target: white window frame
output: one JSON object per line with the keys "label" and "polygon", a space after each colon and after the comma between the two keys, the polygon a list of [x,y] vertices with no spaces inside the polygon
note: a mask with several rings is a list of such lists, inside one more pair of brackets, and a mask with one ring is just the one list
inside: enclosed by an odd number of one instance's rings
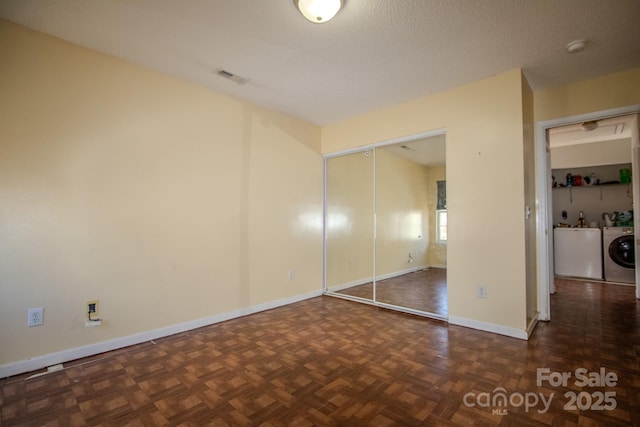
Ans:
{"label": "white window frame", "polygon": [[439,244],[447,244],[448,236],[446,232],[443,239],[441,233],[441,222],[442,214],[444,214],[446,223],[445,226],[446,228],[448,224],[448,216],[447,209],[443,209],[439,210],[436,210],[436,242]]}

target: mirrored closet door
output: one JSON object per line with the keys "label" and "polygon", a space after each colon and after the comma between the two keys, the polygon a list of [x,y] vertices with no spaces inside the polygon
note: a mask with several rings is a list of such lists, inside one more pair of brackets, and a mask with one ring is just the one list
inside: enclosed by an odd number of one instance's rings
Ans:
{"label": "mirrored closet door", "polygon": [[[447,319],[446,259],[447,223],[445,157],[445,135],[442,134],[326,159],[326,288],[327,293],[391,308],[443,319]],[[367,252],[370,262],[364,261]]]}
{"label": "mirrored closet door", "polygon": [[325,203],[325,290],[370,301],[374,300],[373,278],[374,274],[374,190],[373,186],[374,170],[374,149],[325,159],[326,198]]}

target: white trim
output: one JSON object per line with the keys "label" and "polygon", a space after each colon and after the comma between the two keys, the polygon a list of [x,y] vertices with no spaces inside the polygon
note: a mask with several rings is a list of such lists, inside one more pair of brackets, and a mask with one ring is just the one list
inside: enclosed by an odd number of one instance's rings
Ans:
{"label": "white trim", "polygon": [[372,258],[373,264],[372,273],[374,280],[374,285],[372,289],[372,297],[374,301],[378,300],[376,296],[377,288],[375,285],[375,279],[377,276],[377,268],[376,270],[377,262],[377,204],[376,206],[377,184],[376,172],[377,162],[377,151],[374,147],[373,151],[372,176],[371,175],[372,183],[372,212],[373,216],[372,233]]}
{"label": "white trim", "polygon": [[[333,286],[329,289],[327,283],[327,236],[328,232],[327,227],[327,160],[334,157],[373,150],[374,157],[373,170],[373,259],[376,259],[376,225],[375,192],[376,188],[375,169],[376,165],[375,158],[376,154],[375,149],[381,147],[441,135],[446,135],[447,131],[445,127],[433,130],[404,136],[348,149],[323,154],[324,167],[323,221],[323,281],[322,288],[324,293],[327,294],[353,300],[369,303],[369,300],[354,297],[350,298],[334,292],[373,281],[372,279],[365,281],[357,281],[339,285]],[[376,278],[375,266],[374,261],[372,276]],[[373,290],[373,299],[375,300],[376,289],[374,285]]]}
{"label": "white trim", "polygon": [[411,135],[405,136],[383,141],[365,145],[358,147],[325,154],[322,156],[326,159],[343,155],[356,153],[389,145],[412,141],[419,139],[442,135],[446,135],[446,128],[440,128],[434,130]]}
{"label": "white trim", "polygon": [[379,281],[388,279],[412,273],[423,270],[429,268],[426,265],[422,266],[418,266],[383,275],[378,276],[375,281]]}
{"label": "white trim", "polygon": [[[637,213],[640,200],[640,114],[634,114],[631,126],[631,147],[632,159],[632,180],[633,208]],[[635,242],[634,246],[635,250],[635,278],[636,298],[640,298],[640,268],[638,268],[640,257],[640,228],[637,220],[634,220],[634,234]]]}
{"label": "white trim", "polygon": [[436,313],[428,312],[420,310],[388,303],[380,302],[376,302],[375,305],[382,308],[386,308],[401,312],[420,316],[441,321],[447,322],[447,318],[446,315],[441,315]]}
{"label": "white trim", "polygon": [[370,277],[368,278],[360,279],[353,281],[345,283],[332,286],[326,289],[326,291],[331,292],[337,292],[357,286],[363,285],[368,283],[372,283],[372,278]]}
{"label": "white trim", "polygon": [[593,120],[640,113],[640,104],[628,106],[544,121],[536,122],[536,202],[538,223],[537,224],[538,291],[539,319],[545,321],[550,319],[550,299],[549,295],[552,288],[553,274],[551,234],[552,219],[550,211],[551,207],[549,197],[550,190],[549,186],[551,170],[546,157],[546,130],[550,128]]}
{"label": "white trim", "polygon": [[323,293],[327,291],[327,247],[327,235],[328,231],[327,226],[327,160],[325,157],[323,160],[323,224],[322,231],[323,229],[322,256],[322,287]]}
{"label": "white trim", "polygon": [[332,292],[326,292],[325,295],[351,301],[362,303],[376,307],[391,309],[394,311],[403,312],[441,321],[447,322],[447,317],[438,314],[419,310],[387,303],[376,301],[370,299]]}
{"label": "white trim", "polygon": [[546,136],[546,129],[540,121],[536,126],[536,145],[535,149],[536,157],[535,161],[536,167],[535,183],[536,187],[536,227],[537,233],[536,237],[537,257],[538,299],[538,307],[540,319],[546,321],[550,320],[550,292],[555,290],[553,284],[552,238],[552,218],[550,214],[550,190],[548,186],[550,172]]}
{"label": "white trim", "polygon": [[[335,285],[325,290],[331,292],[336,292],[353,287],[373,282],[373,277],[370,277],[361,279],[341,284]],[[418,266],[382,275],[376,278],[376,281],[384,280],[412,273],[426,269],[430,268],[426,266]]]}
{"label": "white trim", "polygon": [[436,236],[435,243],[441,245],[447,245],[448,241],[448,237],[447,239],[441,239],[440,229],[441,225],[441,215],[444,211],[447,217],[447,223],[448,221],[448,213],[447,209],[436,209]]}
{"label": "white trim", "polygon": [[528,331],[497,324],[456,316],[449,316],[449,324],[466,327],[516,338],[526,340],[528,339]]}
{"label": "white trim", "polygon": [[275,308],[298,302],[322,295],[322,291],[313,291],[307,293],[254,306],[235,310],[161,328],[109,340],[35,357],[30,359],[0,365],[0,378],[7,377],[33,371],[54,365],[114,350],[183,332]]}

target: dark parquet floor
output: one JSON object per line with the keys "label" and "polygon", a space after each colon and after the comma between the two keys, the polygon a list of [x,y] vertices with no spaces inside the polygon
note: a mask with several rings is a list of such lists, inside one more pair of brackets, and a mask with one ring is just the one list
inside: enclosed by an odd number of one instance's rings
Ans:
{"label": "dark parquet floor", "polygon": [[[447,306],[446,269],[438,268],[430,268],[376,282],[376,291],[375,300],[381,302],[447,317]],[[341,290],[337,293],[373,300],[373,283],[368,283]]]}
{"label": "dark parquet floor", "polygon": [[[0,425],[5,426],[207,426],[334,426],[501,425],[505,426],[572,425],[597,426],[640,425],[640,304],[634,297],[632,287],[561,280],[557,284],[557,293],[552,296],[552,322],[539,324],[529,342],[451,325],[447,323],[324,296],[66,364],[64,370],[29,379],[24,375],[0,380]],[[537,368],[549,368],[551,372],[573,372],[582,367],[594,372],[603,368],[618,375],[617,384],[604,387],[578,387],[572,378],[567,385],[537,384]],[[586,409],[586,394],[582,399],[583,409],[565,409],[569,393],[615,392],[613,410]],[[534,392],[552,400],[546,412],[542,403],[526,408],[518,396],[531,398]],[[506,406],[486,404],[502,391],[509,399]]]}

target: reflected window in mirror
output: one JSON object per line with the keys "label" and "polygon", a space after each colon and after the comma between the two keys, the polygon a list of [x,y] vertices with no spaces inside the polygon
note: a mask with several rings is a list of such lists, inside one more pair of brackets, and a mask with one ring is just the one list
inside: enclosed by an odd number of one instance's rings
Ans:
{"label": "reflected window in mirror", "polygon": [[437,181],[437,196],[436,219],[436,242],[442,244],[446,244],[447,240],[447,215],[446,192],[446,181]]}

